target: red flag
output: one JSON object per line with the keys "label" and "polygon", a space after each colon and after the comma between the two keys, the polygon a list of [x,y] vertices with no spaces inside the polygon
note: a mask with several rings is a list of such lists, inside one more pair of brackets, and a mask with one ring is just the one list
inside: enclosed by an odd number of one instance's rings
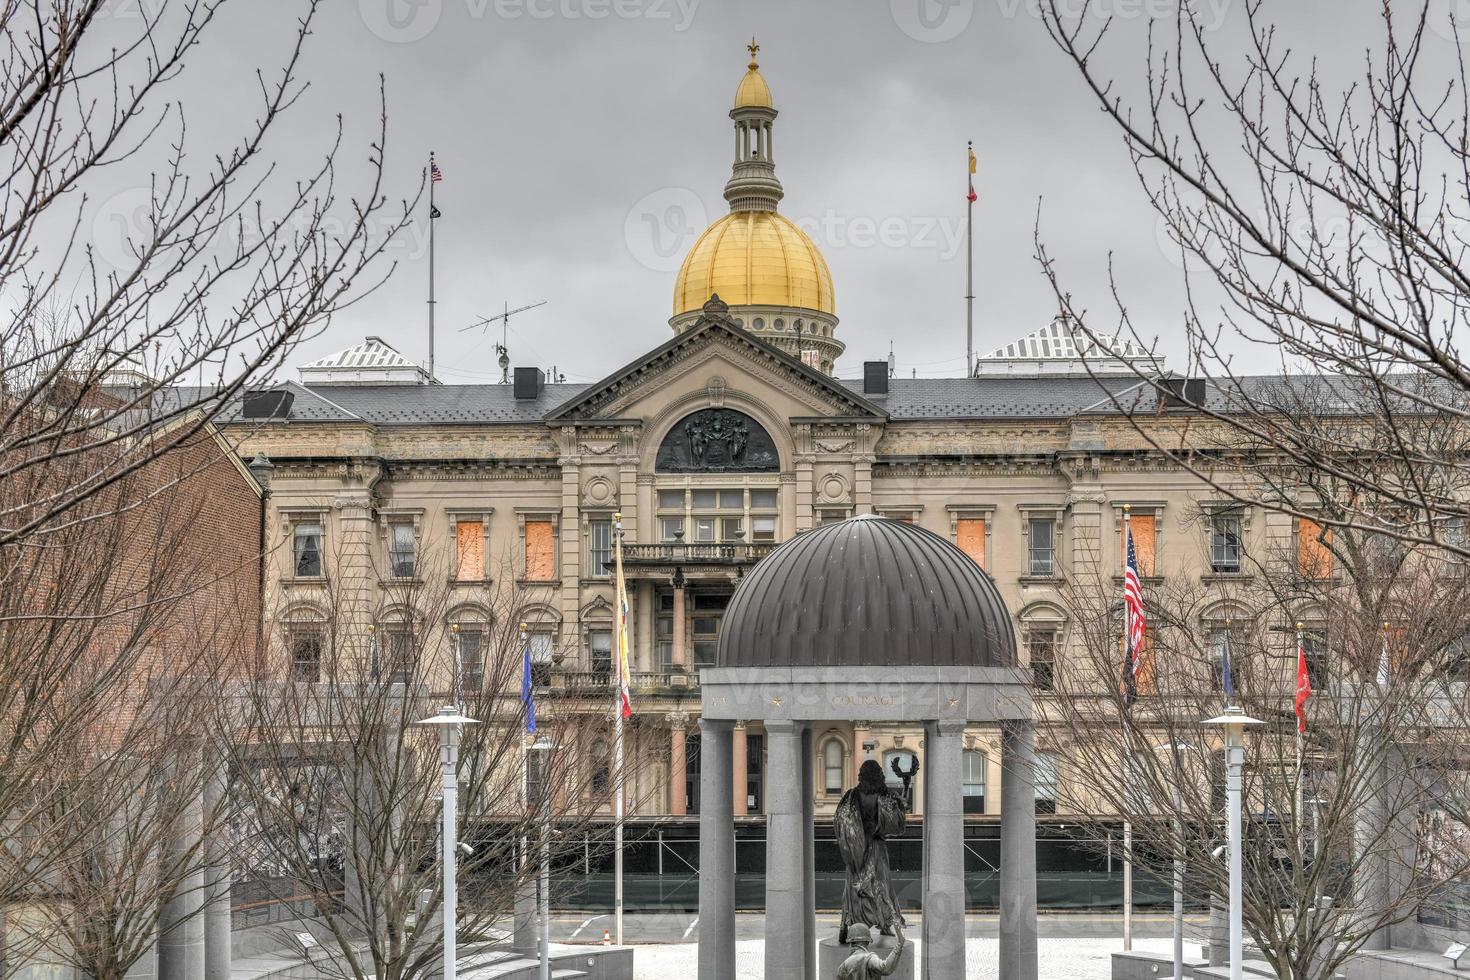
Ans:
{"label": "red flag", "polygon": [[1298,733],[1303,735],[1306,731],[1307,722],[1305,708],[1308,700],[1313,694],[1305,653],[1303,637],[1298,633],[1298,658],[1296,682],[1295,709],[1298,721]]}

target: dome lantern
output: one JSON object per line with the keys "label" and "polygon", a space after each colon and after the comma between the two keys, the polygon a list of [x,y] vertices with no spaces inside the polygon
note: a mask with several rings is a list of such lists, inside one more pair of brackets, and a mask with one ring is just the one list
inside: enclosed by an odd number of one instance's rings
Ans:
{"label": "dome lantern", "polygon": [[748,47],[750,59],[728,116],[734,121],[736,141],[731,174],[723,191],[732,212],[714,221],[696,241],[686,256],[676,279],[671,327],[679,334],[695,324],[704,305],[716,292],[729,303],[732,316],[744,329],[817,370],[830,373],[845,346],[834,337],[838,321],[830,272],[820,251],[807,233],[776,210],[785,192],[775,172],[772,135],[777,111],[756,57],[760,48],[753,37]]}

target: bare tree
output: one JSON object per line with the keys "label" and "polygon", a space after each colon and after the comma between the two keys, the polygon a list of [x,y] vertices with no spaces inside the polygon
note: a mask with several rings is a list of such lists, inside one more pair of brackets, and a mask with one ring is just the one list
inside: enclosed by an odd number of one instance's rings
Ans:
{"label": "bare tree", "polygon": [[[1227,866],[1215,854],[1225,837],[1224,757],[1218,733],[1199,724],[1225,707],[1223,660],[1230,661],[1236,704],[1266,725],[1248,735],[1244,784],[1246,839],[1243,905],[1246,931],[1279,977],[1297,980],[1328,978],[1359,949],[1384,946],[1391,930],[1437,908],[1448,886],[1470,874],[1470,855],[1433,843],[1469,824],[1463,702],[1454,685],[1470,624],[1465,612],[1470,586],[1465,569],[1431,546],[1405,549],[1396,539],[1338,528],[1329,541],[1300,550],[1295,541],[1250,555],[1240,575],[1220,581],[1160,577],[1146,583],[1148,637],[1132,701],[1123,682],[1121,599],[1112,569],[1086,568],[1065,589],[1074,657],[1056,669],[1054,693],[1042,702],[1058,726],[1059,801],[1078,812],[1114,814],[1134,825],[1134,865],[1143,875],[1168,884],[1177,859],[1186,866],[1189,897],[1228,893]],[[1294,696],[1299,651],[1307,660],[1314,694],[1306,703],[1306,731],[1299,735]],[[1100,838],[1117,827],[1093,826]]]}
{"label": "bare tree", "polygon": [[221,540],[209,530],[218,518],[249,520],[259,509],[258,499],[215,438],[206,431],[78,504],[73,513],[99,520],[78,520],[12,548],[11,586],[0,591],[0,732],[0,814],[7,832],[0,853],[0,897],[9,918],[3,976],[39,961],[71,966],[98,980],[120,978],[159,941],[160,908],[196,884],[207,858],[201,850],[204,782],[209,775],[206,706],[225,679],[253,659],[260,605],[257,543],[247,527],[244,539]]}
{"label": "bare tree", "polygon": [[[1433,547],[1467,558],[1466,429],[1470,374],[1460,351],[1468,315],[1465,220],[1470,214],[1470,102],[1460,27],[1439,4],[1381,3],[1381,32],[1347,76],[1281,35],[1264,0],[1251,0],[1243,9],[1245,33],[1212,31],[1191,4],[1180,4],[1175,21],[1149,21],[1142,88],[1115,81],[1106,67],[1125,27],[1112,19],[1072,16],[1053,0],[1041,7],[1047,30],[1120,134],[1149,200],[1183,261],[1187,303],[1180,320],[1190,342],[1191,372],[1211,382],[1191,406],[1195,417],[1161,424],[1161,408],[1177,390],[1146,362],[1134,365],[1143,387],[1113,400],[1158,450],[1224,492],[1294,515],[1316,519],[1317,500],[1299,490],[1303,471],[1322,473],[1344,489],[1326,522]],[[1104,344],[1153,332],[1133,320],[1124,291],[1115,283],[1100,313],[1072,294],[1038,232],[1038,254],[1065,316],[1081,331]],[[1232,351],[1271,362],[1278,377],[1264,378],[1240,370]]]}
{"label": "bare tree", "polygon": [[562,711],[535,676],[537,735],[551,739],[550,752],[528,754],[527,710],[521,696],[529,645],[522,621],[529,597],[509,569],[493,581],[444,584],[436,550],[426,541],[413,578],[397,579],[382,567],[384,586],[377,596],[332,582],[280,598],[268,658],[235,700],[230,712],[232,788],[243,809],[237,828],[238,876],[304,920],[326,952],[317,954],[317,967],[328,975],[406,980],[435,973],[441,955],[440,772],[438,732],[415,723],[450,704],[481,722],[464,728],[458,767],[461,836],[471,849],[460,858],[458,934],[462,941],[489,941],[509,922],[517,893],[534,883],[543,806],[556,829],[550,845],[554,861],[581,851],[593,817],[609,803],[611,760],[590,751],[611,717],[611,690],[598,717]]}
{"label": "bare tree", "polygon": [[[252,381],[279,365],[292,344],[375,284],[386,245],[408,220],[409,204],[390,207],[384,190],[385,109],[367,156],[367,180],[349,197],[338,186],[341,120],[310,171],[285,174],[270,158],[278,129],[305,89],[303,58],[321,0],[302,0],[283,65],[259,71],[253,117],[232,106],[244,123],[230,146],[194,146],[178,96],[192,79],[188,58],[199,55],[227,0],[165,0],[136,6],[136,19],[109,17],[106,0],[20,0],[0,5],[0,163],[4,176],[0,207],[0,289],[8,300],[0,325],[0,481],[28,480],[43,493],[5,498],[0,514],[0,548],[73,521],[80,503],[200,430],[201,425]],[[114,172],[143,174],[111,249],[84,234],[88,205],[110,192]],[[116,398],[98,402],[93,391],[110,383]]]}

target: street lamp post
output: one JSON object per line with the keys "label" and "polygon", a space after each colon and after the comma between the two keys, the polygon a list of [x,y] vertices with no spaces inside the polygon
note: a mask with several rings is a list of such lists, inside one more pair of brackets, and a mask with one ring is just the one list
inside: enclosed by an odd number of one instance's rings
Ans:
{"label": "street lamp post", "polygon": [[550,980],[549,939],[550,922],[549,909],[549,864],[550,810],[545,791],[545,781],[550,755],[553,745],[543,733],[528,747],[527,751],[539,753],[538,770],[542,796],[540,811],[541,820],[540,863],[538,875],[539,955],[539,980]]}
{"label": "street lamp post", "polygon": [[1244,729],[1249,726],[1260,726],[1262,722],[1246,715],[1240,707],[1232,705],[1226,708],[1222,715],[1203,721],[1202,725],[1223,728],[1225,737],[1227,770],[1226,777],[1229,848],[1229,980],[1242,980],[1243,934],[1242,895],[1243,891],[1242,802],[1242,776],[1244,760]]}
{"label": "street lamp post", "polygon": [[444,706],[436,716],[420,720],[416,724],[438,726],[440,738],[442,781],[442,805],[441,852],[443,887],[443,980],[455,980],[457,911],[456,849],[457,845],[457,763],[462,726],[479,722],[462,714],[453,706]]}

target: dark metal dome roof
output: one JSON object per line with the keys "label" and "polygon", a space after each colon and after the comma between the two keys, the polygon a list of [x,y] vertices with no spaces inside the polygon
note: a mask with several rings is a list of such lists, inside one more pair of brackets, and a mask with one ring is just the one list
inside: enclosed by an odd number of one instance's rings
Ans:
{"label": "dark metal dome roof", "polygon": [[1014,667],[1016,660],[1015,636],[1010,615],[990,578],[958,547],[931,532],[903,522],[867,515],[836,523],[822,525],[787,542],[755,566],[734,592],[720,631],[716,664],[721,667],[857,666],[885,667],[934,666]]}

